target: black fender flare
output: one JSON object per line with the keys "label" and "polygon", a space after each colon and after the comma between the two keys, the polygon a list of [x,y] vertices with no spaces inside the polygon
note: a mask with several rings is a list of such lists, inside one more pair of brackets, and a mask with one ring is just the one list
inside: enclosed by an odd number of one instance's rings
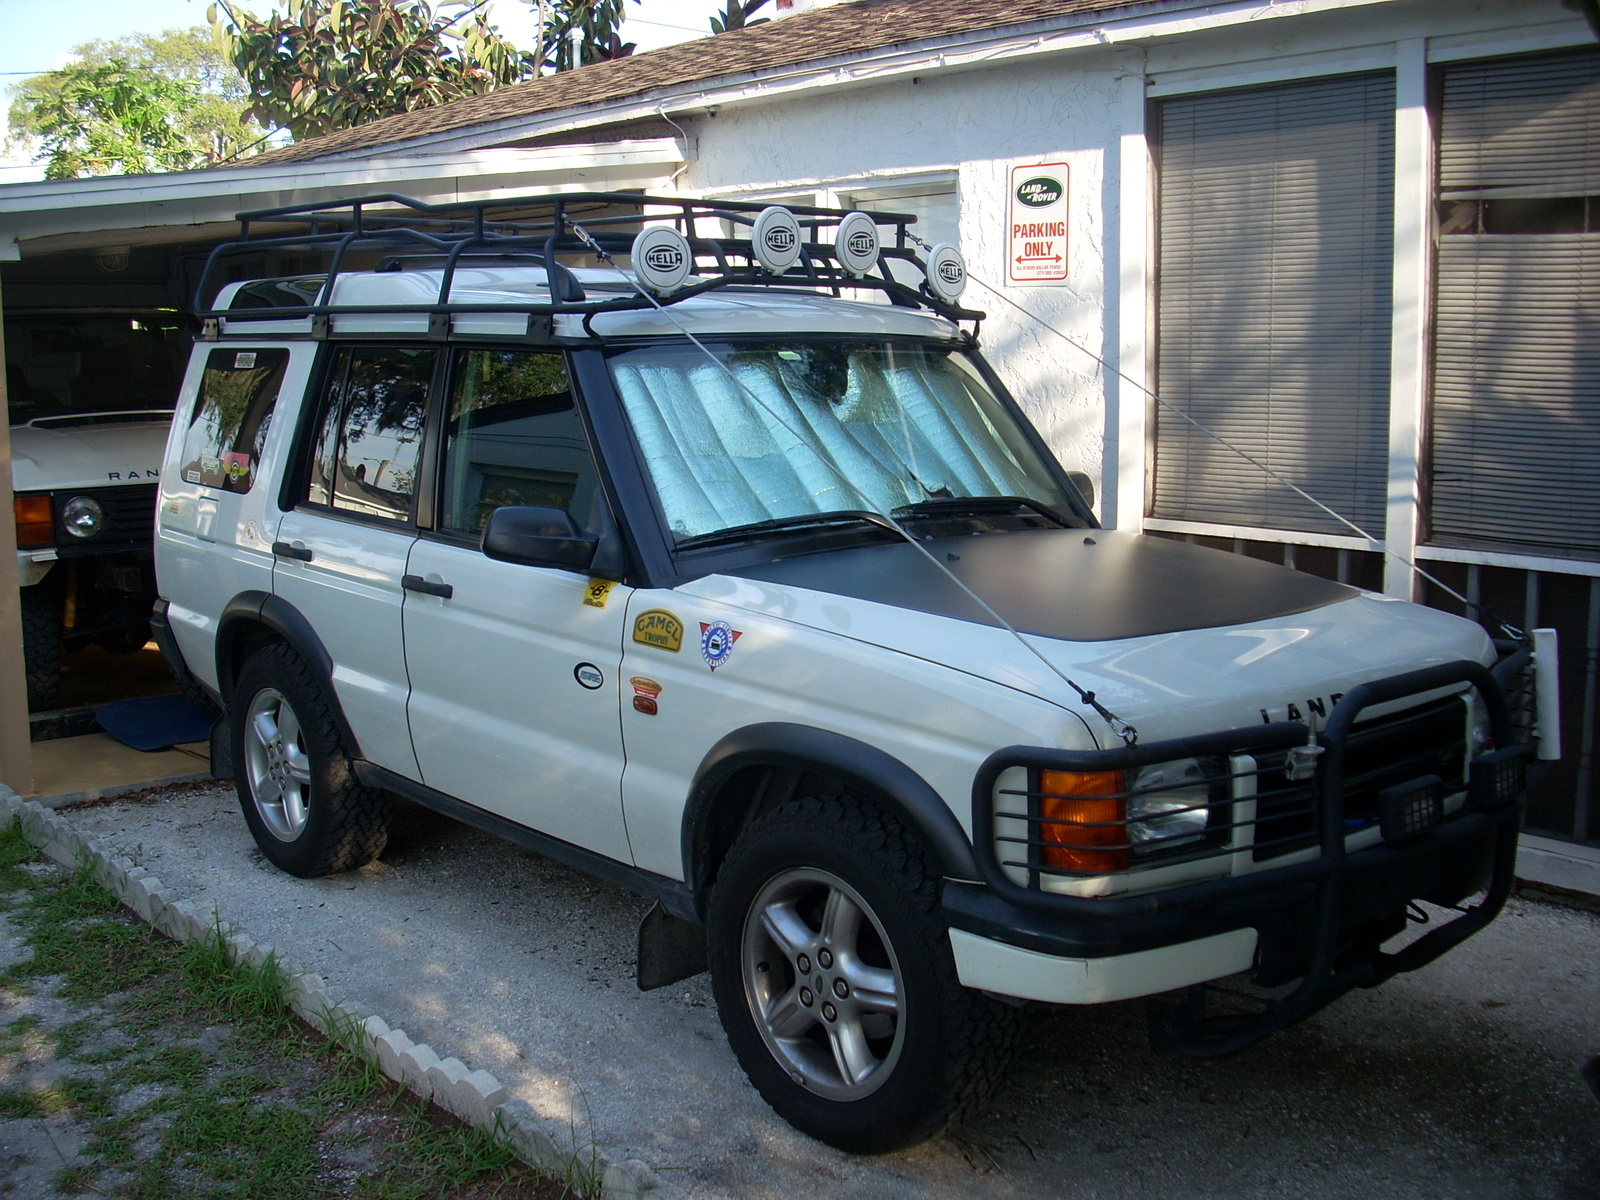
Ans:
{"label": "black fender flare", "polygon": [[681,845],[687,880],[701,898],[711,875],[716,803],[723,786],[738,772],[752,766],[776,766],[823,772],[882,801],[924,839],[946,877],[965,880],[979,879],[970,841],[949,805],[918,773],[886,752],[845,735],[796,723],[768,722],[738,728],[720,739],[702,759],[690,788],[681,830]]}
{"label": "black fender flare", "polygon": [[218,684],[225,706],[231,703],[235,679],[233,667],[237,642],[250,626],[264,627],[285,641],[307,663],[328,699],[340,733],[352,756],[360,757],[359,745],[340,704],[333,680],[334,663],[327,649],[307,618],[293,605],[274,593],[250,589],[235,596],[224,609],[219,619],[215,645]]}

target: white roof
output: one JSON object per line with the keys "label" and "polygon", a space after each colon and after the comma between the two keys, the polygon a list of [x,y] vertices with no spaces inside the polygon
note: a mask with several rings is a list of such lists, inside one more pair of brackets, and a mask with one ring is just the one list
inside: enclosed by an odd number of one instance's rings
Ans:
{"label": "white roof", "polygon": [[[903,335],[945,339],[957,333],[956,325],[932,312],[890,305],[875,295],[872,300],[848,300],[801,288],[797,287],[749,286],[721,289],[664,307],[597,314],[590,323],[595,333],[606,337],[679,335],[681,327],[696,335],[735,334],[851,333],[870,336]],[[452,281],[450,304],[506,305],[506,313],[455,314],[454,331],[461,334],[519,335],[526,330],[526,306],[548,302],[545,270],[538,266],[482,267],[459,268]],[[428,268],[379,273],[353,272],[338,276],[332,300],[336,307],[428,306],[438,301],[443,269]],[[427,313],[337,314],[330,319],[335,332],[427,332]],[[619,270],[581,269],[574,272],[590,300],[637,294]],[[230,336],[298,332],[310,326],[306,320],[228,320],[223,323]],[[581,315],[557,317],[556,332],[566,336],[585,337]],[[221,291],[213,307],[225,310],[242,284],[232,284]],[[249,309],[240,312],[263,317],[271,310]]]}

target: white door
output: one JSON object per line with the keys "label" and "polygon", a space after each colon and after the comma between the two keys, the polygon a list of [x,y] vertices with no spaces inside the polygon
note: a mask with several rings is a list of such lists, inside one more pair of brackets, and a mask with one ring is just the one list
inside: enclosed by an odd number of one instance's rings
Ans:
{"label": "white door", "polygon": [[596,471],[570,392],[563,355],[546,351],[462,350],[455,356],[441,447],[443,466],[436,532],[423,536],[411,550],[404,618],[412,738],[424,783],[463,801],[614,859],[632,862],[621,807],[622,750],[618,681],[627,588],[592,587],[582,572],[490,560],[477,548],[483,526],[494,507],[513,504],[562,507],[585,527],[597,501]]}
{"label": "white door", "polygon": [[172,630],[189,668],[206,683],[217,686],[214,642],[217,620],[229,602],[244,591],[271,591],[273,567],[271,548],[278,520],[277,499],[263,474],[263,461],[280,462],[287,449],[292,421],[273,422],[279,397],[300,395],[310,371],[314,346],[302,344],[289,347],[234,345],[207,350],[202,370],[192,375],[178,403],[163,474],[157,518],[157,569],[162,596],[184,598],[168,609]]}
{"label": "white door", "polygon": [[318,410],[311,459],[296,507],[281,520],[274,543],[274,591],[306,617],[332,658],[335,689],[364,758],[414,779],[419,776],[406,718],[407,680],[401,622],[403,596],[401,581],[415,536],[415,509],[424,420],[438,352],[436,347],[342,346],[335,348]]}

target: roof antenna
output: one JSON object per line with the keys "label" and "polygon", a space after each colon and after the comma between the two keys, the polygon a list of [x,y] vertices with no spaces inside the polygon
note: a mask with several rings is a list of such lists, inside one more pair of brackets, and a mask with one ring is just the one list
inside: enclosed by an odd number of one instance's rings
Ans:
{"label": "roof antenna", "polygon": [[[1046,667],[1053,674],[1074,691],[1082,703],[1095,711],[1128,747],[1137,744],[1138,731],[1131,723],[1119,717],[1098,701],[1094,692],[1083,688],[1065,674],[1008,621],[941,562],[889,513],[876,513],[901,537]],[[595,239],[574,221],[570,227],[582,243],[599,258],[621,274],[626,281],[668,319],[686,339],[719,369],[736,388],[747,396],[792,436],[804,443],[808,440],[779,413],[774,410],[733,374],[731,370],[680,322],[672,311],[640,284],[631,272],[623,270]],[[861,498],[869,511],[877,512],[878,506],[846,474],[823,455],[817,455],[818,459],[848,490]]]}
{"label": "roof antenna", "polygon": [[[1209,428],[1062,331],[1006,296],[1001,290],[969,271],[968,275],[998,299],[1086,356],[1102,368],[1134,386],[1155,402],[1263,472],[1269,477],[1325,513],[1386,554],[1391,556],[1470,610],[1478,612],[1513,641],[1531,649],[1532,640],[1528,632],[1503,619],[1488,605],[1469,599],[1409,558],[1395,550],[1317,498]],[[933,248],[907,229],[906,237],[926,252]]]}

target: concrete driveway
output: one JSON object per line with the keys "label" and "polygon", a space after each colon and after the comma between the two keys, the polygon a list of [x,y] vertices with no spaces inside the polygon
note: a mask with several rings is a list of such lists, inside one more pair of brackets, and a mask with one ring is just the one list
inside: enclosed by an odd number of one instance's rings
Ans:
{"label": "concrete driveway", "polygon": [[1215,1064],[1166,1061],[1146,1048],[1142,1002],[1032,1013],[1012,1083],[987,1112],[954,1134],[898,1155],[858,1160],[807,1139],[776,1118],[747,1083],[725,1042],[704,977],[644,995],[633,986],[634,937],[643,902],[438,816],[408,809],[382,861],[351,875],[307,882],[277,872],[255,851],[230,790],[214,789],[65,810],[63,816],[160,876],[170,888],[276,946],[294,966],[324,974],[332,991],[475,1068],[486,1068],[544,1115],[572,1122],[575,1137],[648,1162],[664,1177],[663,1191],[708,1197],[1015,1197],[1150,1200],[1215,1197],[1441,1200],[1593,1200],[1600,1195],[1600,1111],[1576,1071],[1600,1046],[1600,915],[1516,900],[1496,925],[1439,963],[1370,993],[1359,993],[1241,1057]]}

